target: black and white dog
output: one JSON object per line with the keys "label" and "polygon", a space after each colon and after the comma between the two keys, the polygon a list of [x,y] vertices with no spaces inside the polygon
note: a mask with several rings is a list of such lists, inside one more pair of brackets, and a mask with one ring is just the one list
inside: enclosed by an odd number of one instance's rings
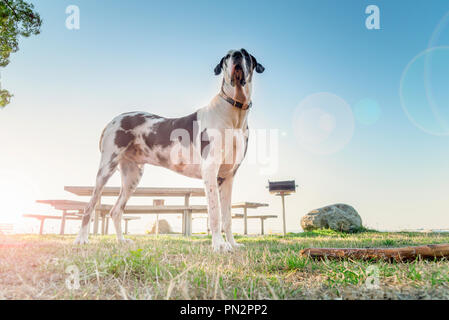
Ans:
{"label": "black and white dog", "polygon": [[[126,204],[142,177],[144,164],[150,164],[164,167],[189,177],[203,179],[208,202],[208,211],[214,251],[229,251],[238,246],[233,237],[231,225],[231,198],[234,176],[245,155],[248,141],[248,129],[247,118],[251,105],[252,83],[253,72],[262,73],[264,68],[257,60],[244,49],[230,51],[221,60],[214,70],[216,75],[223,73],[223,80],[221,90],[208,105],[187,116],[179,118],[165,118],[145,112],[132,112],[119,115],[110,122],[103,131],[100,141],[101,160],[96,180],[96,185],[90,202],[86,209],[81,228],[75,243],[83,244],[88,242],[89,228],[92,213],[106,183],[118,167],[121,173],[122,185],[120,194],[117,201],[111,210],[111,216],[114,222],[118,241],[131,241],[123,237],[121,226],[122,214]],[[221,233],[222,229],[226,235],[226,242]],[[222,227],[220,223],[220,208],[221,212]]]}

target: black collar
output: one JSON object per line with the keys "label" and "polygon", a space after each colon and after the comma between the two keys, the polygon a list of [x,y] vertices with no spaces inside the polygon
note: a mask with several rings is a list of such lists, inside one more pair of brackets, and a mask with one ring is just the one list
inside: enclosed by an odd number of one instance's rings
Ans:
{"label": "black collar", "polygon": [[225,94],[223,90],[222,89],[219,95],[226,101],[234,107],[244,110],[248,110],[252,106],[252,102],[250,100],[249,104],[244,104],[233,99]]}

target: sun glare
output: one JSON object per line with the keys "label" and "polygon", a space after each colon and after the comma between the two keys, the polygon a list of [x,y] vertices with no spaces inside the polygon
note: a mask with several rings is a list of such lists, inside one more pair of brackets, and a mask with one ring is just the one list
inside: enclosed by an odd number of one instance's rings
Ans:
{"label": "sun glare", "polygon": [[17,231],[23,227],[23,220],[22,215],[26,213],[32,213],[32,210],[35,206],[35,201],[37,193],[37,190],[29,178],[20,173],[0,172],[0,223],[8,223],[14,225],[14,230]]}

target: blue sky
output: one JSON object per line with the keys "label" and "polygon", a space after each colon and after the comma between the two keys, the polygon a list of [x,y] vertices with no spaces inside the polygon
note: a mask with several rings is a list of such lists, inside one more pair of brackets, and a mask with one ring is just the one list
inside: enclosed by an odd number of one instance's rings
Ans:
{"label": "blue sky", "polygon": [[[449,18],[443,19],[449,11],[449,1],[277,1],[38,1],[34,2],[44,21],[40,36],[20,40],[20,51],[12,56],[12,63],[2,71],[2,85],[16,95],[10,105],[0,112],[0,142],[3,150],[0,167],[4,175],[16,174],[28,182],[29,194],[43,198],[66,198],[63,185],[89,185],[93,183],[99,158],[98,139],[105,124],[120,112],[142,110],[172,117],[183,115],[205,105],[218,91],[220,81],[211,71],[230,48],[247,48],[266,68],[266,73],[256,76],[250,123],[251,128],[279,129],[279,171],[269,176],[260,175],[256,165],[242,165],[234,190],[234,200],[269,202],[270,207],[259,212],[280,213],[280,200],[269,195],[265,187],[267,180],[295,178],[301,189],[288,200],[288,226],[291,231],[299,231],[299,218],[313,208],[337,202],[344,202],[355,206],[367,226],[383,229],[449,227],[447,216],[449,182],[449,136],[438,124],[449,120],[446,94],[448,81],[441,72],[449,64],[449,50],[442,47],[426,53],[407,69],[410,62],[429,47],[449,46]],[[295,134],[295,113],[306,96],[325,91],[344,100],[354,115],[354,129],[348,142],[332,154],[320,155],[303,148]],[[150,186],[201,186],[201,182],[185,178],[162,169],[148,168],[141,185]],[[81,21],[80,30],[67,30],[65,8],[70,4],[79,5]],[[367,30],[365,8],[373,3],[380,8],[380,30]],[[428,82],[441,122],[436,121],[426,99],[421,64],[429,66]],[[280,221],[271,221],[268,227],[275,231],[280,231]],[[352,121],[335,124],[337,132]],[[405,105],[401,104],[401,78],[403,85]],[[110,185],[118,184],[120,179],[115,175]],[[363,121],[363,115],[374,121]]]}

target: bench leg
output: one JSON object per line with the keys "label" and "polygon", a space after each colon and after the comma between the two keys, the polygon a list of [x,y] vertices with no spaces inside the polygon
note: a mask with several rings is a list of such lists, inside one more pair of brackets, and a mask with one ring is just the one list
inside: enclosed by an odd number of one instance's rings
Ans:
{"label": "bench leg", "polygon": [[192,235],[192,227],[193,221],[192,216],[192,212],[190,209],[187,213],[188,224],[187,235],[190,236]]}
{"label": "bench leg", "polygon": [[39,234],[42,235],[43,233],[44,221],[46,220],[43,218],[39,220],[41,220],[40,227],[40,229]]}
{"label": "bench leg", "polygon": [[105,232],[106,216],[102,216],[101,225],[101,234],[104,235],[105,233]]}
{"label": "bench leg", "polygon": [[65,231],[66,215],[66,210],[63,210],[62,214],[60,230],[60,235],[64,235]]}
{"label": "bench leg", "polygon": [[183,223],[183,235],[186,236],[187,236],[188,232],[188,226],[187,215],[187,211],[186,209],[183,213],[182,219]]}
{"label": "bench leg", "polygon": [[[191,216],[191,211],[189,215],[189,210],[185,210],[183,216],[183,234],[186,236],[190,236],[191,234],[191,226],[192,220],[191,222],[192,217]],[[189,206],[190,200],[190,195],[185,195],[185,200],[184,204],[185,206]]]}
{"label": "bench leg", "polygon": [[182,233],[186,236],[191,236],[192,234],[192,214],[191,210],[185,210],[183,215],[184,223],[184,233]]}
{"label": "bench leg", "polygon": [[110,218],[108,217],[106,217],[106,221],[105,232],[106,236],[108,234],[109,224],[109,222]]}
{"label": "bench leg", "polygon": [[244,235],[247,235],[248,234],[247,225],[247,209],[245,206],[244,211]]}
{"label": "bench leg", "polygon": [[283,193],[281,193],[282,201],[282,206],[283,222],[283,234],[285,237],[286,233],[286,227],[285,210],[285,194]]}
{"label": "bench leg", "polygon": [[128,220],[125,220],[125,235],[129,234],[128,233]]}
{"label": "bench leg", "polygon": [[261,221],[261,235],[264,235],[264,220],[266,220],[262,218],[260,219]]}
{"label": "bench leg", "polygon": [[186,217],[185,211],[182,215],[182,234],[185,235],[186,235],[186,227],[185,223]]}

